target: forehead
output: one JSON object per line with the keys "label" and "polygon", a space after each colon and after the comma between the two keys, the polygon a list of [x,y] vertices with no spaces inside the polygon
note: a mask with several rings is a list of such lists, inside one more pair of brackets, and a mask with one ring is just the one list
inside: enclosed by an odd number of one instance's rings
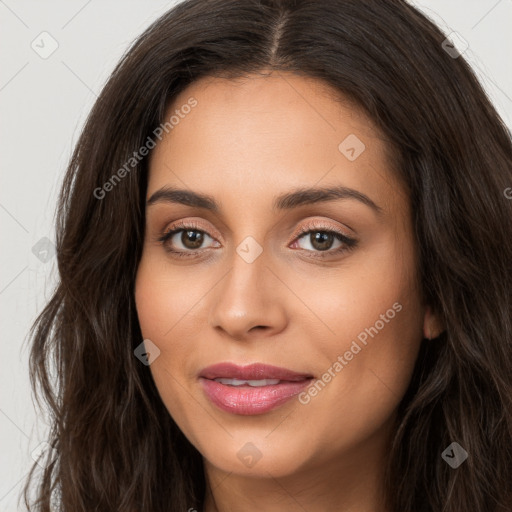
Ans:
{"label": "forehead", "polygon": [[[267,191],[284,191],[294,187],[342,185],[357,189],[363,189],[367,195],[381,198],[381,202],[390,202],[393,193],[401,193],[391,171],[394,162],[390,144],[364,113],[336,90],[320,80],[280,71],[269,76],[252,75],[236,79],[206,77],[193,83],[173,100],[166,113],[166,121],[173,115],[176,121],[154,150],[151,157],[148,196],[158,188],[170,185],[201,190],[213,195],[229,194],[243,201],[254,202],[256,193],[263,200]],[[192,100],[196,102],[194,108],[184,108]]]}

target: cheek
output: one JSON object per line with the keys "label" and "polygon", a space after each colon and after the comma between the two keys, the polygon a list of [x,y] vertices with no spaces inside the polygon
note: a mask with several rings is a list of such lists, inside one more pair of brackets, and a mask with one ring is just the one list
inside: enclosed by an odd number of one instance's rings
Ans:
{"label": "cheek", "polygon": [[188,336],[184,336],[180,323],[180,337],[173,336],[178,329],[174,330],[174,326],[190,307],[184,308],[183,294],[173,293],[173,290],[184,290],[173,286],[166,274],[158,271],[159,266],[151,263],[150,258],[142,258],[137,274],[135,292],[136,307],[141,331],[144,339],[149,339],[156,344],[160,351],[159,355],[149,367],[154,382],[163,403],[184,434],[188,437],[189,441],[194,444],[198,443],[193,426],[201,419],[201,409],[196,410],[194,401],[187,400],[187,395],[183,393],[184,372],[187,372],[186,363],[190,358],[192,347],[192,343],[186,343]]}
{"label": "cheek", "polygon": [[365,260],[365,264],[356,268],[337,283],[338,293],[333,286],[328,295],[336,300],[326,301],[326,317],[335,334],[323,340],[322,352],[329,355],[329,363],[323,371],[334,373],[335,377],[326,376],[330,383],[323,388],[310,404],[321,424],[331,421],[363,436],[368,435],[388,418],[401,400],[409,384],[422,337],[422,307],[416,283],[414,261],[412,252],[407,254],[390,244],[389,248]]}
{"label": "cheek", "polygon": [[135,293],[135,299],[138,318],[143,338],[156,339],[160,337],[160,329],[158,329],[161,321],[158,307],[154,307],[161,301],[160,293],[153,287],[149,286],[147,281],[144,276],[139,273],[137,277]]}
{"label": "cheek", "polygon": [[199,330],[204,321],[199,321],[196,316],[199,310],[198,302],[204,294],[204,289],[199,287],[186,286],[185,283],[191,282],[189,277],[184,277],[183,272],[177,271],[171,272],[160,256],[149,251],[143,255],[137,273],[135,287],[135,299],[138,318],[143,338],[151,340],[160,350],[159,356],[149,367],[156,385],[166,405],[181,409],[180,403],[176,400],[176,396],[181,394],[181,385],[195,376],[195,371],[192,367],[197,342],[205,336]]}
{"label": "cheek", "polygon": [[[316,350],[325,366],[322,370],[334,372],[336,376],[329,385],[329,399],[336,401],[340,395],[353,406],[370,407],[373,401],[380,403],[385,408],[392,408],[408,387],[422,337],[422,307],[416,281],[414,254],[412,250],[395,243],[394,237],[381,245],[379,250],[372,251],[337,278],[326,282],[322,292],[316,291],[311,295],[311,303],[330,330],[330,335],[315,339]],[[336,369],[331,368],[338,361]]]}
{"label": "cheek", "polygon": [[143,255],[137,273],[135,287],[135,297],[137,312],[142,333],[145,338],[160,340],[161,343],[172,339],[174,344],[173,334],[179,321],[179,330],[183,328],[183,317],[192,318],[194,315],[194,306],[204,293],[204,287],[199,286],[193,275],[188,275],[181,269],[172,269],[165,257],[154,250],[149,249]]}
{"label": "cheek", "polygon": [[302,286],[296,294],[308,298],[308,304],[328,329],[330,334],[322,338],[314,337],[318,349],[329,356],[333,362],[339,354],[349,350],[353,341],[358,341],[363,349],[372,346],[372,350],[362,350],[358,359],[373,358],[396,359],[398,353],[404,356],[409,353],[414,358],[417,342],[421,338],[422,316],[422,308],[416,280],[416,270],[413,250],[396,242],[395,235],[391,234],[369,252],[348,261],[342,272],[337,270],[330,278],[324,278],[313,286],[310,278],[294,281]]}
{"label": "cheek", "polygon": [[[137,274],[135,292],[135,298],[138,318],[142,334],[144,339],[149,339],[158,346],[160,353],[159,358],[149,367],[154,375],[166,369],[172,371],[172,364],[178,359],[182,359],[187,355],[183,352],[186,348],[190,349],[191,344],[186,342],[182,327],[185,322],[180,322],[190,309],[184,297],[183,287],[169,280],[168,275],[159,271],[158,265],[154,265],[150,258],[142,259]],[[179,329],[180,337],[175,336]],[[171,358],[171,345],[173,358]]]}

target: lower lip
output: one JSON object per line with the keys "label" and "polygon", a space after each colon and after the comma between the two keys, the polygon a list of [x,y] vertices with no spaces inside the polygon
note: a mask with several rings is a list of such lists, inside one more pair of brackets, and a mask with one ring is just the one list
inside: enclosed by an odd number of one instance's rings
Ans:
{"label": "lower lip", "polygon": [[238,386],[229,386],[210,379],[200,378],[204,390],[207,396],[216,406],[225,411],[236,414],[243,415],[256,415],[265,413],[278,407],[288,401],[301,392],[304,388],[310,384],[311,379],[294,382],[285,382],[274,385],[263,386],[259,387],[252,387],[248,385]]}

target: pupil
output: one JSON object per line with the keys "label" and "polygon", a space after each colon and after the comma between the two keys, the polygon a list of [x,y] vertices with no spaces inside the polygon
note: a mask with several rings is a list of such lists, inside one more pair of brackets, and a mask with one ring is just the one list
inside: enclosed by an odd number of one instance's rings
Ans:
{"label": "pupil", "polygon": [[333,234],[325,232],[316,232],[311,234],[311,240],[312,244],[316,249],[321,251],[329,249],[332,243]]}

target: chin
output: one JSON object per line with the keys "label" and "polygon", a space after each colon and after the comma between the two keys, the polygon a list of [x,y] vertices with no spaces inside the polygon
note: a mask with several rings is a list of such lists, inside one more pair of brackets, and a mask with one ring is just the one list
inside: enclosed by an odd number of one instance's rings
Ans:
{"label": "chin", "polygon": [[302,470],[307,464],[309,460],[303,446],[307,445],[305,439],[297,439],[292,444],[289,438],[285,440],[276,438],[273,442],[267,438],[268,433],[255,435],[235,436],[225,443],[216,443],[213,451],[211,446],[212,438],[207,441],[210,445],[207,450],[200,450],[209,464],[227,473],[231,473],[242,476],[251,476],[257,478],[266,478],[270,476],[278,478],[292,475]]}

